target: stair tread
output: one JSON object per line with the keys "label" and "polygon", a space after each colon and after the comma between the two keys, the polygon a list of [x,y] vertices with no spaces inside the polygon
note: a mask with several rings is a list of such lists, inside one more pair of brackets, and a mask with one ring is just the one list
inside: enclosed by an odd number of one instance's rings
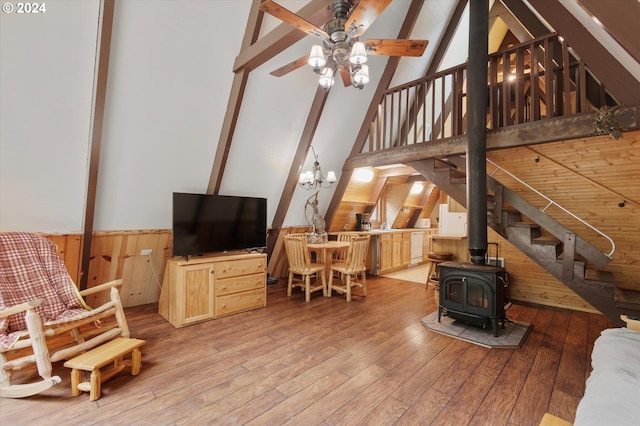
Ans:
{"label": "stair tread", "polygon": [[[587,260],[581,255],[577,253],[574,256],[574,262],[580,263],[582,264],[586,264]],[[558,256],[557,260],[559,261],[563,261],[564,259],[564,253],[562,253]]]}
{"label": "stair tread", "polygon": [[585,273],[585,279],[592,281],[605,281],[614,282],[613,273],[608,271],[604,271],[595,269],[587,269]]}
{"label": "stair tread", "polygon": [[541,227],[537,224],[533,222],[512,222],[508,225],[513,227],[530,228],[537,228]]}
{"label": "stair tread", "polygon": [[557,245],[561,243],[561,241],[554,237],[544,236],[540,236],[542,237],[537,237],[532,240],[533,243],[543,245]]}
{"label": "stair tread", "polygon": [[640,310],[640,291],[631,289],[616,288],[615,293],[615,300],[618,307],[636,310]]}
{"label": "stair tread", "polygon": [[612,273],[608,271],[604,271],[593,269],[587,269],[585,272],[585,282],[593,284],[598,283],[607,287],[615,287],[615,281]]}

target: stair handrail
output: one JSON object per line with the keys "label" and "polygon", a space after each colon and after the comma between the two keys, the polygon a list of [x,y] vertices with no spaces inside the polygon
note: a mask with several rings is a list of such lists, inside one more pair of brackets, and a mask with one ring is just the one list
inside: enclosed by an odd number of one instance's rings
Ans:
{"label": "stair handrail", "polygon": [[489,174],[492,178],[500,170],[544,199],[549,202],[544,208],[540,210],[546,214],[546,210],[553,205],[554,205],[567,214],[592,230],[607,240],[608,240],[611,245],[611,251],[606,256],[612,259],[612,256],[615,251],[615,241],[607,235],[598,229],[564,207],[536,189],[515,175],[491,160],[487,158],[486,161],[497,168]]}

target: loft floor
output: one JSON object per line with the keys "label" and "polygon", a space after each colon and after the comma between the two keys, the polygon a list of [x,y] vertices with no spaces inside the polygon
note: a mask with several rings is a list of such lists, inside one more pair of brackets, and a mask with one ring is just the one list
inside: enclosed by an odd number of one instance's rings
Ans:
{"label": "loft floor", "polygon": [[588,375],[593,341],[608,324],[602,315],[546,307],[515,305],[508,311],[509,318],[533,323],[533,329],[520,349],[488,349],[430,332],[419,321],[435,308],[431,291],[419,284],[382,277],[368,278],[369,297],[355,296],[350,304],[337,295],[327,299],[316,293],[307,304],[302,292],[294,292],[292,299],[286,298],[286,282],[268,286],[267,307],[179,329],[175,329],[157,314],[157,305],[144,305],[125,309],[133,337],[144,339],[142,374],[132,377],[125,372],[103,385],[101,399],[90,403],[87,394],[71,397],[69,371],[57,363],[54,370],[64,382],[35,397],[18,400],[0,399],[0,424],[98,424],[111,425],[154,424],[296,424],[346,425],[351,424],[402,425],[538,425],[545,411],[571,421]]}

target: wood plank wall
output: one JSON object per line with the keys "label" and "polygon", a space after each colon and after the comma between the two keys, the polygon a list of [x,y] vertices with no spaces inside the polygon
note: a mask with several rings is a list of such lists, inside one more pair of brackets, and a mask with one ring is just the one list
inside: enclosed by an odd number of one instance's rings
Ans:
{"label": "wood plank wall", "polygon": [[[620,287],[640,290],[640,251],[638,245],[640,235],[640,131],[623,133],[623,137],[617,140],[607,136],[552,143],[492,152],[488,156],[495,162],[511,171],[520,178],[613,239],[615,243],[615,251],[612,256],[613,261],[604,269],[613,273],[616,282]],[[555,207],[551,207],[547,210],[556,219],[607,254],[611,248],[607,241]],[[527,297],[537,294],[536,299],[553,300],[558,295],[546,291],[547,278],[538,278],[540,274],[535,274],[526,280],[532,286]],[[495,177],[506,182],[509,187],[543,210],[548,203],[515,183],[509,182],[509,178],[498,172]]]}
{"label": "wood plank wall", "polygon": [[[116,279],[122,278],[123,282],[120,292],[123,303],[125,307],[157,302],[159,297],[166,259],[171,256],[171,230],[141,230],[132,231],[95,232],[92,241],[91,255],[89,269],[88,288]],[[65,264],[70,275],[76,284],[79,280],[81,272],[82,234],[42,234],[57,244],[59,253]],[[92,306],[96,306],[104,302],[104,295],[92,295],[87,299],[87,303]],[[151,249],[153,253],[149,256],[140,254],[142,249]]]}

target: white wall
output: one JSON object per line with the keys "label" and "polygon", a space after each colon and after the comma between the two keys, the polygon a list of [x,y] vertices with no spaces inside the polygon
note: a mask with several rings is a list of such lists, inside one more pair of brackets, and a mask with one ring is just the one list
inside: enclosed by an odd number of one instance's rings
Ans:
{"label": "white wall", "polygon": [[47,0],[45,12],[37,14],[0,13],[0,230],[17,230],[51,232],[80,232],[82,227],[87,183],[88,152],[90,140],[90,122],[99,4],[98,0]]}
{"label": "white wall", "polygon": [[171,192],[206,192],[233,78],[232,65],[241,45],[251,4],[251,0],[177,1],[137,0],[116,2],[107,95],[100,171],[94,228],[98,230],[149,229],[167,229],[171,227]]}

